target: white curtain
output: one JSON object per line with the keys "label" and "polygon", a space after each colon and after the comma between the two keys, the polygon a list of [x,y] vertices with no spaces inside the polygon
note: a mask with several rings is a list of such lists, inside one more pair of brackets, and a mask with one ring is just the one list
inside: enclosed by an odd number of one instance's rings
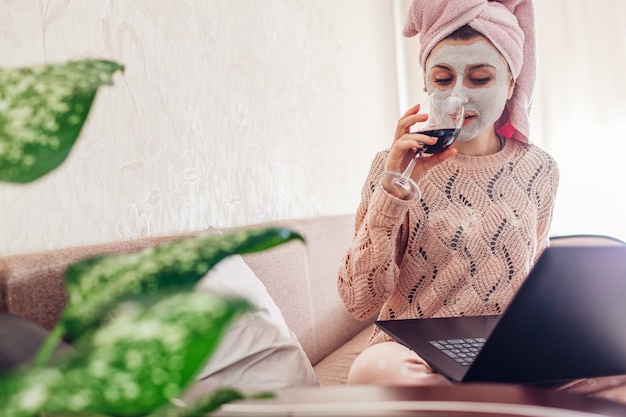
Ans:
{"label": "white curtain", "polygon": [[626,240],[626,222],[623,217],[626,210],[626,180],[624,159],[626,148],[626,0],[537,0],[535,4],[537,17],[538,59],[538,80],[532,119],[532,140],[552,154],[560,166],[561,180],[551,234],[586,233],[609,234]]}

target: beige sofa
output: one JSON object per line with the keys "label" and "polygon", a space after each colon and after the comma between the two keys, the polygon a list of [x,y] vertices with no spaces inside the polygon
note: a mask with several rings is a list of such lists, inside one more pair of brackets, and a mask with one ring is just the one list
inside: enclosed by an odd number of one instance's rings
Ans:
{"label": "beige sofa", "polygon": [[[341,215],[281,221],[263,224],[290,228],[301,233],[306,238],[306,244],[294,241],[268,251],[244,256],[245,261],[262,281],[282,312],[286,323],[295,334],[314,368],[321,386],[344,384],[350,364],[356,355],[364,347],[373,325],[373,319],[367,322],[357,321],[348,314],[336,291],[336,276],[343,254],[353,235],[354,215]],[[175,235],[59,249],[37,253],[0,257],[0,311],[6,311],[30,320],[49,330],[53,327],[66,301],[66,296],[63,285],[63,273],[69,263],[88,256],[102,253],[135,251],[156,244],[182,237]]]}

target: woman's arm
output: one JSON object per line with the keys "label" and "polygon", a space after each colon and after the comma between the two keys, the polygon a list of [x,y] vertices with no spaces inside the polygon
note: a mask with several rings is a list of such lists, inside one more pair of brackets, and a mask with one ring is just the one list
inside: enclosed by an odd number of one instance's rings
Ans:
{"label": "woman's arm", "polygon": [[377,154],[373,162],[367,179],[362,190],[362,198],[355,217],[355,230],[353,239],[345,254],[339,270],[338,283],[339,293],[348,310],[355,318],[364,320],[379,312],[391,292],[398,274],[398,263],[404,252],[406,245],[406,233],[401,232],[407,229],[406,221],[409,204],[415,203],[401,200],[392,196],[380,187],[378,179],[383,170],[387,153],[382,152]]}

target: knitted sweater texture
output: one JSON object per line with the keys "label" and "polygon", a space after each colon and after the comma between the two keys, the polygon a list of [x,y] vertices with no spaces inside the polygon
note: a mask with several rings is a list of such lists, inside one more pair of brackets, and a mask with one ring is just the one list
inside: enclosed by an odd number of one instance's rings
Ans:
{"label": "knitted sweater texture", "polygon": [[[502,150],[492,155],[475,157],[458,154],[426,172],[418,184],[423,193],[420,200],[406,201],[395,198],[378,185],[388,151],[377,153],[362,191],[362,200],[356,212],[354,238],[345,255],[339,271],[338,291],[351,315],[363,320],[377,314],[379,319],[423,318],[501,314],[526,277],[537,258],[548,244],[549,229],[559,178],[558,168],[553,158],[536,146],[508,140]],[[376,328],[369,341],[370,345],[392,339]]]}

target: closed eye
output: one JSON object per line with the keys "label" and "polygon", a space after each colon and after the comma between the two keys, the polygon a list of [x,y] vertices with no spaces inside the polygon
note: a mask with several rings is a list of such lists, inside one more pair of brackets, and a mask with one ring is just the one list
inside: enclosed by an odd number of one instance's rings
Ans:
{"label": "closed eye", "polygon": [[446,86],[452,83],[453,82],[453,78],[443,78],[441,79],[435,79],[433,82],[438,85],[442,86]]}
{"label": "closed eye", "polygon": [[491,81],[491,77],[486,77],[482,78],[475,78],[471,79],[471,82],[474,84],[480,85],[484,85],[490,82]]}

